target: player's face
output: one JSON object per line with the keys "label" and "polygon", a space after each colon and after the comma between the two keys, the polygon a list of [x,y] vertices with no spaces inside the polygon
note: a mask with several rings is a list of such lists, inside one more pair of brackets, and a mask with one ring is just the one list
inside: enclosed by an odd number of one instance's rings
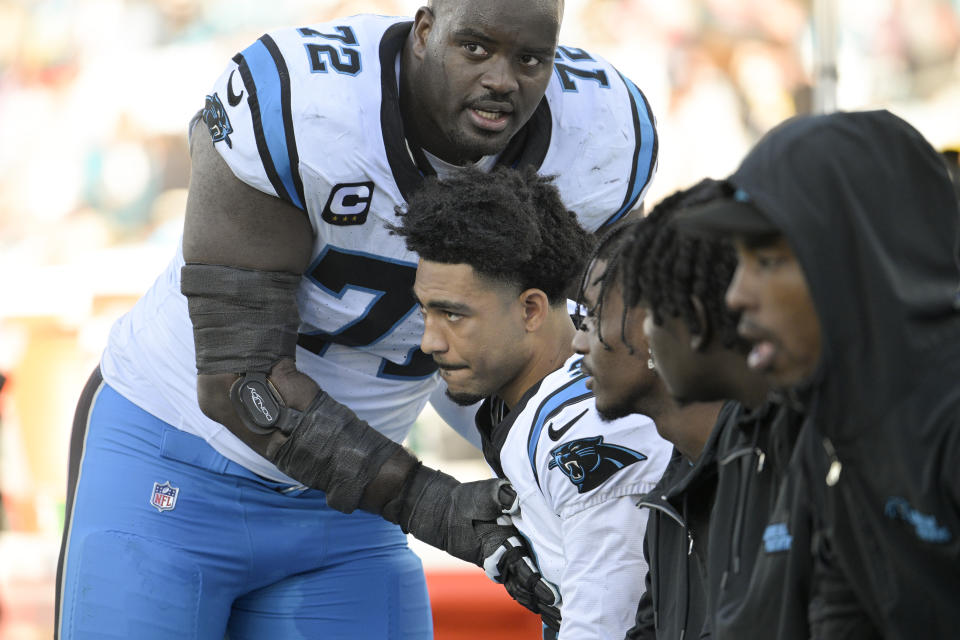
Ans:
{"label": "player's face", "polygon": [[692,336],[686,323],[682,319],[673,317],[664,317],[661,324],[656,323],[652,312],[644,308],[643,330],[657,371],[672,396],[681,402],[702,400],[703,401],[716,399],[703,397],[701,381],[705,374],[702,360],[692,346]]}
{"label": "player's face", "polygon": [[496,393],[516,378],[529,360],[524,339],[526,335],[518,295],[508,287],[477,276],[472,267],[465,264],[446,264],[421,260],[418,266],[414,289],[426,324],[420,348],[433,358],[448,389],[447,393],[457,404],[470,405]]}
{"label": "player's face", "polygon": [[420,127],[423,147],[445,160],[459,164],[502,151],[512,136],[525,124],[541,101],[551,76],[562,11],[561,3],[556,0],[456,0],[439,5],[435,14],[423,8],[417,15],[413,53],[421,61],[415,88],[425,124]]}
{"label": "player's face", "polygon": [[[584,356],[582,365],[583,371],[592,377],[586,384],[594,392],[597,410],[604,419],[610,420],[634,413],[641,413],[645,398],[658,383],[656,376],[647,366],[648,349],[640,328],[643,314],[641,310],[632,310],[623,326],[623,303],[620,285],[614,283],[606,293],[598,320],[597,313],[601,284],[600,280],[607,263],[602,260],[593,262],[589,269],[583,302],[587,310],[573,341],[574,350]],[[631,347],[623,341],[624,333]]]}
{"label": "player's face", "polygon": [[803,271],[786,239],[782,236],[760,242],[743,238],[735,238],[734,242],[738,256],[739,264],[726,295],[728,307],[742,313],[738,330],[741,335],[753,344],[747,360],[748,367],[765,374],[773,386],[781,388],[795,386],[811,378],[819,362],[821,347],[820,324]]}

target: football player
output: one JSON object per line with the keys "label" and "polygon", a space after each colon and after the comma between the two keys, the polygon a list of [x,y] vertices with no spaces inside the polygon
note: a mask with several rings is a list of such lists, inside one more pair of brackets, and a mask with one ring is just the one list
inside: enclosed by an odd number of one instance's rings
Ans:
{"label": "football player", "polygon": [[428,175],[501,165],[555,173],[564,201],[591,231],[615,222],[636,208],[655,170],[657,142],[650,109],[639,90],[607,62],[581,49],[557,46],[563,5],[561,0],[436,0],[409,19],[366,15],[268,33],[235,56],[214,84],[191,129],[192,175],[181,248],[150,290],[113,328],[104,355],[78,406],[72,449],[68,509],[58,583],[58,631],[63,638],[103,637],[104,632],[214,638],[314,636],[430,638],[431,622],[422,566],[406,545],[405,531],[479,565],[511,587],[511,568],[487,562],[515,531],[495,523],[512,498],[500,481],[465,484],[425,467],[398,445],[440,382],[435,363],[418,348],[423,325],[411,292],[418,257],[384,227]]}
{"label": "football player", "polygon": [[498,170],[490,174],[473,172],[425,186],[413,197],[396,230],[420,257],[414,289],[426,324],[421,347],[438,365],[450,398],[469,407],[482,400],[476,419],[486,460],[497,475],[510,481],[518,494],[520,511],[512,520],[533,549],[540,572],[559,591],[562,619],[558,638],[622,638],[632,621],[647,569],[641,548],[647,512],[634,507],[638,497],[654,487],[669,459],[671,446],[659,436],[651,419],[640,415],[604,422],[590,387],[591,383],[571,345],[575,330],[565,298],[589,254],[590,239],[548,181],[529,168],[521,172]]}

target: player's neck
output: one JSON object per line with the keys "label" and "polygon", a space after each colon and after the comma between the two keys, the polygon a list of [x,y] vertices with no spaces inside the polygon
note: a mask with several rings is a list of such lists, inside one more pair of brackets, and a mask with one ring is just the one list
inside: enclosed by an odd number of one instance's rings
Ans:
{"label": "player's neck", "polygon": [[703,370],[712,372],[710,377],[716,380],[716,386],[699,396],[704,400],[718,398],[736,400],[749,409],[759,407],[764,401],[769,391],[769,386],[763,374],[747,367],[744,352],[735,348],[719,347],[713,350],[711,358],[703,362]]}
{"label": "player's neck", "polygon": [[457,165],[449,163],[433,154],[424,148],[423,153],[430,165],[436,173],[438,178],[442,180],[449,178],[453,176],[467,168],[474,168],[487,173],[495,167],[499,155],[483,156],[477,162],[464,165]]}
{"label": "player's neck", "polygon": [[673,443],[687,459],[693,462],[698,460],[713,429],[723,402],[695,403],[680,405],[673,401],[672,408],[659,412],[659,416],[649,415],[654,421],[661,436]]}
{"label": "player's neck", "polygon": [[572,341],[575,329],[564,304],[551,307],[548,318],[534,337],[536,345],[531,352],[531,356],[528,360],[521,373],[517,376],[497,394],[511,409],[516,406],[527,391],[548,375],[561,367],[573,354]]}

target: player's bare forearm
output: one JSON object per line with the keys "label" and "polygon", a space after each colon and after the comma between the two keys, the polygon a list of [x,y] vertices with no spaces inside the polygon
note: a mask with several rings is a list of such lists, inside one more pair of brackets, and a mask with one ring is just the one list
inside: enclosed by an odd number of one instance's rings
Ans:
{"label": "player's bare forearm", "polygon": [[[281,200],[246,185],[235,176],[216,150],[202,123],[197,123],[191,139],[192,168],[183,239],[184,259],[189,264],[218,265],[270,272],[281,272],[300,275],[309,263],[313,235],[308,219],[302,212]],[[230,389],[241,372],[231,373],[201,374],[198,378],[198,400],[205,414],[223,425],[262,456],[265,450],[267,438],[244,428],[230,400]],[[280,389],[287,405],[302,410],[308,405],[318,390],[317,384],[307,376],[296,371],[293,358],[281,360],[273,366],[270,374],[273,383]]]}
{"label": "player's bare forearm", "polygon": [[238,179],[220,156],[202,124],[198,124],[191,141],[191,180],[187,203],[183,243],[184,259],[189,263],[225,265],[261,270],[302,274],[309,264],[313,240],[313,232],[307,216],[301,211],[278,198],[261,192]]}

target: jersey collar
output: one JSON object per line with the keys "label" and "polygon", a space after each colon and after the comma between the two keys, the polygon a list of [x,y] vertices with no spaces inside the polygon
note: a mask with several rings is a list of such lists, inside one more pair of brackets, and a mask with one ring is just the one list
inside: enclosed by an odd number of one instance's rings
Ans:
{"label": "jersey collar", "polygon": [[503,403],[498,397],[489,397],[484,400],[476,414],[475,422],[481,437],[483,455],[486,460],[498,477],[505,477],[502,468],[500,453],[504,443],[516,419],[523,411],[530,399],[534,397],[539,390],[542,383],[542,379],[527,390],[515,406],[498,422],[493,420],[494,406]]}

